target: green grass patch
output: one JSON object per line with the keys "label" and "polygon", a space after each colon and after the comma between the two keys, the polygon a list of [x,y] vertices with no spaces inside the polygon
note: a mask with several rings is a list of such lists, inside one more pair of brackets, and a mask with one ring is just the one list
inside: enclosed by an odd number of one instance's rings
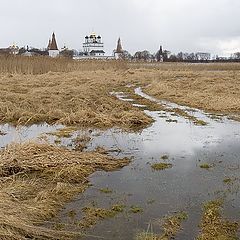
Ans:
{"label": "green grass patch", "polygon": [[205,163],[204,163],[200,165],[200,168],[204,169],[208,169],[212,168],[212,165]]}
{"label": "green grass patch", "polygon": [[131,206],[129,211],[132,213],[142,213],[143,212],[143,208],[142,208],[138,206]]}
{"label": "green grass patch", "polygon": [[118,214],[124,211],[125,206],[123,205],[114,205],[109,209],[100,208],[92,207],[86,207],[81,210],[84,212],[84,216],[82,220],[79,222],[79,226],[84,229],[89,228],[96,224],[100,220],[102,220],[115,217]]}
{"label": "green grass patch", "polygon": [[232,183],[232,179],[230,178],[226,178],[222,181],[226,184],[228,184]]}
{"label": "green grass patch", "polygon": [[108,194],[112,193],[112,190],[108,188],[102,188],[98,190],[103,193]]}
{"label": "green grass patch", "polygon": [[206,126],[208,123],[202,120],[196,119],[194,122],[195,125],[202,126]]}
{"label": "green grass patch", "polygon": [[156,163],[152,165],[151,164],[152,169],[157,170],[155,171],[159,171],[171,168],[173,167],[173,165],[169,163]]}

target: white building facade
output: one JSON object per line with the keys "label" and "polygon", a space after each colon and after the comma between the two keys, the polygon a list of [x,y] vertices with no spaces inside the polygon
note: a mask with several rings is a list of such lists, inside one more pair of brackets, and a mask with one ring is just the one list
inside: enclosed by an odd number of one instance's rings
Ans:
{"label": "white building facade", "polygon": [[94,33],[93,33],[90,35],[85,37],[85,42],[83,44],[83,51],[85,56],[102,57],[105,55],[104,46],[104,42],[103,44],[102,39],[100,35],[98,36]]}
{"label": "white building facade", "polygon": [[104,44],[101,36],[96,34],[97,33],[93,33],[85,37],[83,45],[83,50],[79,52],[79,53],[73,56],[73,59],[78,60],[86,60],[90,59],[103,60],[114,60],[115,58],[115,56],[114,55],[108,56],[105,55]]}

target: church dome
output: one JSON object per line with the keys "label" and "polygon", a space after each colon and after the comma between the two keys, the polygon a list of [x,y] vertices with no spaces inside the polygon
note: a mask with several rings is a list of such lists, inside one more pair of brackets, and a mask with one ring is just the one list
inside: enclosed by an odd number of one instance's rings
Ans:
{"label": "church dome", "polygon": [[96,38],[101,39],[101,36],[99,36]]}

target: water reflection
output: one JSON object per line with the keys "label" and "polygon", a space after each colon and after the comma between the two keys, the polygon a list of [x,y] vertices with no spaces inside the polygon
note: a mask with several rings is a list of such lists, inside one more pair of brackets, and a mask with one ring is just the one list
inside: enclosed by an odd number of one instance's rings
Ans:
{"label": "water reflection", "polygon": [[[69,224],[68,212],[72,210],[77,211],[76,219],[80,219],[82,215],[82,208],[92,203],[99,207],[109,207],[114,204],[123,204],[127,206],[125,212],[110,220],[104,220],[88,231],[89,234],[104,237],[104,239],[133,239],[138,229],[146,229],[149,221],[160,218],[167,214],[182,210],[188,212],[189,218],[184,225],[184,231],[175,239],[194,239],[197,235],[201,212],[201,208],[204,201],[225,196],[225,212],[226,216],[236,219],[240,210],[240,198],[237,186],[240,176],[239,170],[240,150],[240,123],[223,118],[221,121],[213,119],[202,111],[195,109],[190,113],[207,122],[207,126],[196,126],[181,116],[173,116],[171,112],[165,111],[144,111],[156,121],[148,128],[136,133],[127,133],[117,129],[110,129],[106,131],[100,131],[94,130],[91,134],[92,141],[88,144],[88,150],[94,149],[99,146],[109,149],[110,153],[119,157],[124,156],[133,157],[133,163],[119,171],[109,173],[99,172],[92,175],[91,180],[92,186],[83,193],[76,197],[74,201],[66,205],[65,209],[59,214],[58,219],[63,222]],[[56,130],[60,126],[36,125],[18,130],[5,124],[1,129],[8,134],[0,137],[0,146],[2,147],[16,139],[20,141],[37,137],[41,134]],[[173,168],[160,172],[152,170],[151,164],[161,161],[162,155],[168,155],[167,162],[173,163]],[[133,205],[141,206],[144,210],[142,214],[129,214],[128,209]],[[227,176],[238,180],[230,188],[222,183]],[[214,166],[210,171],[199,168],[200,163],[208,163]],[[185,110],[190,108],[169,103],[163,102],[168,108],[179,107]],[[110,194],[102,194],[99,189],[108,187],[114,191]],[[141,89],[137,89],[136,93],[153,101],[157,100],[142,93]],[[71,138],[62,140],[62,144],[68,146],[71,142]],[[127,100],[123,93],[119,93],[119,98]],[[168,119],[177,120],[177,122],[167,122]],[[159,227],[155,229],[156,233],[160,231]],[[121,152],[115,150],[121,148]],[[85,239],[94,239],[91,237]]]}

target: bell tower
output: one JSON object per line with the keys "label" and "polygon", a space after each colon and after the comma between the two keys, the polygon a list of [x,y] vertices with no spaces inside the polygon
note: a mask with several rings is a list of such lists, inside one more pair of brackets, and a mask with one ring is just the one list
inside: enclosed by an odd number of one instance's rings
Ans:
{"label": "bell tower", "polygon": [[48,53],[49,51],[49,56],[54,58],[58,56],[59,54],[59,50],[57,45],[56,36],[55,38],[55,34],[53,31],[51,43],[49,40],[49,46],[50,44],[49,48]]}
{"label": "bell tower", "polygon": [[117,47],[115,51],[114,50],[114,55],[115,59],[121,59],[122,58],[123,50],[120,37],[119,38],[117,43]]}

